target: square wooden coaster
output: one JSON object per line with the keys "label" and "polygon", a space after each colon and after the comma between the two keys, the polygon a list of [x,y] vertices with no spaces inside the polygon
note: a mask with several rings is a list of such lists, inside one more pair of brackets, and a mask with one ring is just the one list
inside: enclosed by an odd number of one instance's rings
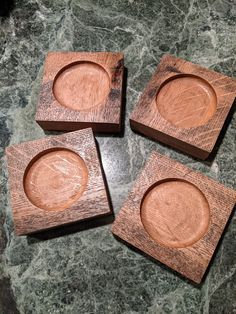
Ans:
{"label": "square wooden coaster", "polygon": [[93,133],[91,128],[81,130],[57,136],[52,136],[11,146],[6,149],[9,177],[11,201],[16,235],[22,235],[40,231],[104,215],[111,213],[104,183],[99,159]]}
{"label": "square wooden coaster", "polygon": [[112,229],[113,233],[130,244],[170,267],[181,274],[198,283],[200,282],[205,272],[236,201],[236,192],[199,173],[194,171],[175,161],[163,156],[156,152],[153,152],[135,183],[133,188],[115,220]]}
{"label": "square wooden coaster", "polygon": [[124,64],[123,53],[103,52],[50,52],[45,59],[44,71],[38,105],[36,112],[36,120],[41,127],[45,130],[51,130],[72,131],[88,127],[92,127],[94,132],[104,132],[111,133],[120,132],[121,124],[122,98],[122,91]]}
{"label": "square wooden coaster", "polygon": [[201,159],[206,159],[212,151],[225,121],[234,101],[236,94],[236,80],[186,61],[166,54],[161,60],[159,65],[152,78],[149,82],[138,103],[131,115],[130,120],[131,128],[136,131]]}

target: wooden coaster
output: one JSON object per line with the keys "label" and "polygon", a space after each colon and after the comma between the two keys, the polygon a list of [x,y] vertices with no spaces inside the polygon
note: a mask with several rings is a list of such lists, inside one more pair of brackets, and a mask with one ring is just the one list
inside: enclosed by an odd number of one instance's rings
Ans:
{"label": "wooden coaster", "polygon": [[192,280],[198,283],[200,282],[205,272],[236,201],[236,192],[199,173],[195,172],[181,164],[157,153],[153,152],[135,183],[133,188],[119,213],[112,227],[112,232],[119,237],[144,252]]}
{"label": "wooden coaster", "polygon": [[236,94],[236,81],[228,77],[201,67],[192,63],[174,57],[166,54],[161,60],[157,69],[142,95],[130,118],[131,128],[134,130],[201,159],[206,159],[213,149],[228,114],[234,101]]}
{"label": "wooden coaster", "polygon": [[101,52],[50,52],[45,59],[44,72],[39,100],[36,113],[36,120],[41,127],[46,130],[51,130],[72,131],[88,127],[92,127],[95,132],[119,132],[121,125],[122,95],[123,73],[124,68],[123,63],[123,53]]}
{"label": "wooden coaster", "polygon": [[56,136],[52,136],[11,146],[6,149],[10,186],[11,203],[13,212],[15,229],[16,234],[20,235],[32,233],[67,224],[93,218],[111,213],[108,201],[95,142],[91,128]]}

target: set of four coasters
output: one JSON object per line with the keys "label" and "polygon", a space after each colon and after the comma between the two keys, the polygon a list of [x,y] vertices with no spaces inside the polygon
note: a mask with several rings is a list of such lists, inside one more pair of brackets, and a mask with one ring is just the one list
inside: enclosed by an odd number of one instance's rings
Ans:
{"label": "set of four coasters", "polygon": [[[124,57],[122,53],[104,52],[49,52],[45,60],[44,71],[36,114],[36,121],[44,130],[65,131],[61,135],[45,137],[41,139],[10,146],[6,149],[9,177],[9,184],[15,231],[17,235],[26,235],[69,224],[111,214],[104,176],[93,133],[103,133],[112,134],[121,132],[122,118],[122,97],[124,86]],[[111,231],[118,237],[195,282],[201,281],[236,202],[236,192],[201,174],[155,151],[150,154],[133,187],[116,218]],[[236,80],[187,61],[165,54],[142,94],[130,117],[131,128],[137,132],[182,151],[199,159],[207,159],[212,152],[228,115],[231,110],[236,94]]]}

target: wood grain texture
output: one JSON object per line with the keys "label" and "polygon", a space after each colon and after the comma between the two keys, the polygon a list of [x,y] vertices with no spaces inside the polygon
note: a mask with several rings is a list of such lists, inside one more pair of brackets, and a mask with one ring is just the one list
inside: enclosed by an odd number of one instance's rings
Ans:
{"label": "wood grain texture", "polygon": [[228,114],[234,101],[236,94],[236,80],[187,61],[166,54],[161,60],[157,69],[142,95],[138,103],[130,117],[130,124],[132,129],[147,136],[190,154],[201,159],[206,159],[212,151]]}
{"label": "wood grain texture", "polygon": [[32,233],[67,224],[93,218],[111,213],[107,196],[96,146],[93,135],[92,128],[81,130],[57,136],[52,136],[11,146],[6,149],[9,178],[9,183],[15,230],[16,234],[20,235]]}
{"label": "wood grain texture", "polygon": [[25,192],[29,200],[37,207],[47,210],[63,210],[69,207],[79,199],[85,190],[88,180],[88,171],[84,161],[79,155],[71,151],[59,148],[48,152],[35,160],[25,173],[24,182],[24,186]]}
{"label": "wood grain texture", "polygon": [[199,173],[194,171],[187,167],[156,152],[153,151],[137,179],[133,188],[118,215],[112,227],[112,232],[117,236],[149,255],[170,267],[184,276],[198,283],[201,281],[209,263],[236,201],[236,192]]}
{"label": "wood grain texture", "polygon": [[42,128],[46,130],[51,130],[72,131],[88,127],[92,127],[94,132],[102,132],[113,133],[120,132],[121,124],[122,98],[122,91],[124,64],[123,53],[103,52],[50,52],[45,59],[44,72],[35,119]]}
{"label": "wood grain texture", "polygon": [[141,207],[141,219],[145,229],[154,240],[159,243],[169,247],[185,247],[190,245],[201,239],[206,232],[209,226],[210,216],[210,212],[208,203],[205,197],[201,191],[191,183],[176,179],[162,182],[154,187],[148,192],[143,201]]}

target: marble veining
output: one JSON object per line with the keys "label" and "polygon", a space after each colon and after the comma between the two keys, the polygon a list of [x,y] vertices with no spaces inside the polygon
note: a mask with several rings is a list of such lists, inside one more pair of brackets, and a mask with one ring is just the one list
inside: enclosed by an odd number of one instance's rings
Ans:
{"label": "marble veining", "polygon": [[45,55],[50,50],[123,51],[125,55],[125,64],[128,69],[126,101],[125,134],[123,138],[103,136],[97,137],[115,213],[119,210],[150,151],[155,149],[231,187],[236,188],[235,176],[236,164],[236,114],[232,117],[218,151],[211,161],[201,162],[165,146],[133,133],[130,129],[128,119],[130,113],[164,53],[170,53],[231,76],[236,76],[236,34],[235,30],[236,8],[236,0],[181,0],[145,0],[57,0],[17,0],[9,16],[0,18],[0,178],[1,185],[0,196],[0,313],[35,313],[39,314],[52,313],[123,313],[127,314],[142,313],[213,314],[222,313],[228,314],[236,313],[236,218],[234,213],[204,281],[199,287],[194,285],[174,273],[161,264],[150,259],[115,239],[110,232],[110,225],[105,225],[44,240],[34,237],[18,237],[14,235],[7,183],[6,161],[4,154],[5,147],[11,144],[46,136],[35,122],[34,117]]}

